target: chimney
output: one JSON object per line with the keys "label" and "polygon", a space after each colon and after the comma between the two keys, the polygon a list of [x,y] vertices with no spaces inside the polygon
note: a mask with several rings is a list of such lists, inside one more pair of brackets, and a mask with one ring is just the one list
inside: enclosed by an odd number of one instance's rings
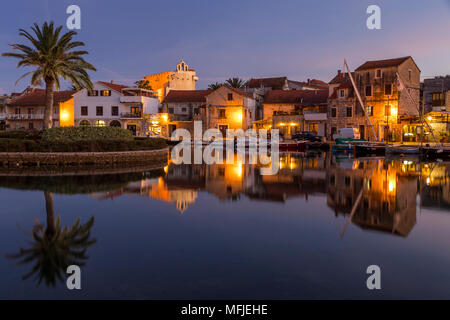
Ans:
{"label": "chimney", "polygon": [[112,80],[109,82],[112,84],[115,82]]}
{"label": "chimney", "polygon": [[339,68],[337,71],[338,75],[341,75],[341,70]]}

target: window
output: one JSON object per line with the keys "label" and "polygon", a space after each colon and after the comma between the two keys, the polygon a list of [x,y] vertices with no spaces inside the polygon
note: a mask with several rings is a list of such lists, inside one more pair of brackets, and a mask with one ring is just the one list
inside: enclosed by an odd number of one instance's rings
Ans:
{"label": "window", "polygon": [[219,109],[219,118],[225,118],[226,116],[225,109]]}
{"label": "window", "polygon": [[111,115],[114,116],[118,116],[119,114],[119,110],[118,106],[112,106],[111,109]]}
{"label": "window", "polygon": [[352,117],[352,107],[347,107],[346,110],[346,116],[348,117]]}
{"label": "window", "polygon": [[90,122],[88,120],[84,120],[80,122],[80,126],[90,126]]}
{"label": "window", "polygon": [[367,106],[366,108],[366,112],[368,116],[373,116],[373,106]]}
{"label": "window", "polygon": [[368,86],[366,86],[365,91],[365,96],[372,96],[372,86],[370,85]]}
{"label": "window", "polygon": [[233,99],[233,94],[232,93],[228,93],[228,101],[232,101]]}
{"label": "window", "polygon": [[381,78],[382,76],[382,69],[377,69],[376,72],[376,78]]}
{"label": "window", "polygon": [[141,111],[141,107],[130,107],[130,111],[131,113],[136,115],[140,115]]}
{"label": "window", "polygon": [[346,90],[342,89],[340,91],[340,97],[345,97],[345,91]]}
{"label": "window", "polygon": [[335,118],[337,115],[337,109],[335,108],[331,108],[331,117]]}
{"label": "window", "polygon": [[441,93],[432,93],[432,106],[444,106],[445,104],[445,100],[444,95],[441,91]]}
{"label": "window", "polygon": [[96,116],[103,116],[103,107],[101,106],[97,106],[96,109]]}
{"label": "window", "polygon": [[345,176],[345,184],[346,186],[350,186],[351,182],[351,180],[349,176]]}
{"label": "window", "polygon": [[98,90],[94,90],[91,92],[88,91],[88,96],[98,96]]}
{"label": "window", "polygon": [[389,105],[385,105],[385,116],[390,116],[391,114],[391,106]]}
{"label": "window", "polygon": [[199,113],[199,108],[194,108],[193,110],[195,115],[198,115]]}
{"label": "window", "polygon": [[174,112],[174,108],[168,108],[168,113],[173,114]]}
{"label": "window", "polygon": [[82,106],[81,109],[81,116],[88,116],[88,107],[86,106]]}
{"label": "window", "polygon": [[28,126],[29,129],[34,129],[34,125],[31,121]]}
{"label": "window", "polygon": [[98,127],[102,127],[106,126],[106,124],[104,120],[97,120],[96,122],[95,120],[94,126]]}
{"label": "window", "polygon": [[412,70],[408,70],[408,80],[411,81],[412,77]]}
{"label": "window", "polygon": [[59,115],[59,109],[60,108],[56,107],[52,110],[54,110],[54,115]]}
{"label": "window", "polygon": [[28,110],[27,110],[29,115],[34,114],[34,109],[32,108],[28,108]]}
{"label": "window", "polygon": [[15,114],[21,114],[20,108],[15,108]]}
{"label": "window", "polygon": [[100,96],[111,96],[111,90],[101,90],[100,92]]}
{"label": "window", "polygon": [[391,95],[392,93],[392,85],[390,84],[386,84],[385,87],[385,95]]}
{"label": "window", "polygon": [[183,107],[182,110],[182,112],[186,112],[187,110],[187,108]]}

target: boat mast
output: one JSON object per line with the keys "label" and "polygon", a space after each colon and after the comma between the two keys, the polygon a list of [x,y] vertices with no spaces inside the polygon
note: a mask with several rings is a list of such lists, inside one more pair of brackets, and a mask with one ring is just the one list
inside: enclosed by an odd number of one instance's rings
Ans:
{"label": "boat mast", "polygon": [[376,141],[378,141],[378,137],[373,126],[369,117],[367,114],[359,92],[357,88],[351,72],[346,60],[344,58],[344,65],[347,69],[352,85],[355,91],[360,104],[366,118],[371,127],[373,135]]}

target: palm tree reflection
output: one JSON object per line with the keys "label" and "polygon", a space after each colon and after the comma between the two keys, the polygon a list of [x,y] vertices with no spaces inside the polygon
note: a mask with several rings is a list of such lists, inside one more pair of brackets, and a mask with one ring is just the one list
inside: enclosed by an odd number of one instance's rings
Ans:
{"label": "palm tree reflection", "polygon": [[17,254],[7,255],[8,258],[19,260],[17,265],[25,265],[32,264],[31,270],[22,277],[25,280],[33,276],[39,285],[44,281],[47,286],[55,286],[57,280],[64,282],[66,270],[69,265],[74,265],[83,266],[88,258],[86,252],[89,247],[96,243],[96,239],[90,239],[90,231],[94,223],[94,217],[92,217],[84,224],[80,224],[80,218],[78,217],[75,223],[70,227],[61,227],[60,220],[60,216],[55,217],[52,193],[45,191],[44,193],[46,205],[47,224],[45,229],[37,219],[31,235],[32,237],[31,246],[28,248],[21,248]]}

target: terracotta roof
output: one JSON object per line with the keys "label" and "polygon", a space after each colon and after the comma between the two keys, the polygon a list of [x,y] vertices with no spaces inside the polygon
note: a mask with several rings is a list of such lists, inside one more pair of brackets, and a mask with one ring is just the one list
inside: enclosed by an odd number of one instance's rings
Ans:
{"label": "terracotta roof", "polygon": [[[13,99],[7,105],[18,106],[37,106],[37,105],[41,106],[45,105],[45,89],[34,89],[32,92],[24,94]],[[54,91],[54,104],[56,105],[61,102],[69,100],[76,91]]]}
{"label": "terracotta roof", "polygon": [[272,90],[282,90],[287,80],[287,77],[275,77],[273,78],[253,78],[249,80],[246,84],[247,87],[252,88],[259,88],[261,87],[272,88]]}
{"label": "terracotta roof", "polygon": [[99,81],[97,82],[105,86],[110,88],[111,89],[120,93],[122,92],[122,89],[131,87],[126,85],[115,84],[110,82]]}
{"label": "terracotta roof", "polygon": [[382,60],[368,61],[363,64],[356,69],[355,71],[365,70],[369,69],[378,68],[383,68],[397,66],[401,64],[410,58],[413,58],[410,56],[406,56],[408,57],[404,57],[391,59]]}
{"label": "terracotta roof", "polygon": [[210,92],[211,94],[212,90],[170,90],[166,97],[164,98],[163,103],[189,102],[206,102],[206,97]]}
{"label": "terracotta roof", "polygon": [[[344,73],[339,70],[336,76],[328,83],[331,84],[336,84],[341,83],[350,82],[350,78],[347,72]],[[352,76],[354,76],[354,72],[352,72]]]}
{"label": "terracotta roof", "polygon": [[252,98],[253,98],[253,95],[252,94],[241,89],[235,88],[226,84],[222,85],[233,91],[241,95],[246,96]]}
{"label": "terracotta roof", "polygon": [[326,104],[328,97],[328,89],[324,89],[320,90],[276,90],[268,91],[264,99],[264,104],[274,104],[278,103],[287,104],[300,104],[305,106],[309,105]]}

